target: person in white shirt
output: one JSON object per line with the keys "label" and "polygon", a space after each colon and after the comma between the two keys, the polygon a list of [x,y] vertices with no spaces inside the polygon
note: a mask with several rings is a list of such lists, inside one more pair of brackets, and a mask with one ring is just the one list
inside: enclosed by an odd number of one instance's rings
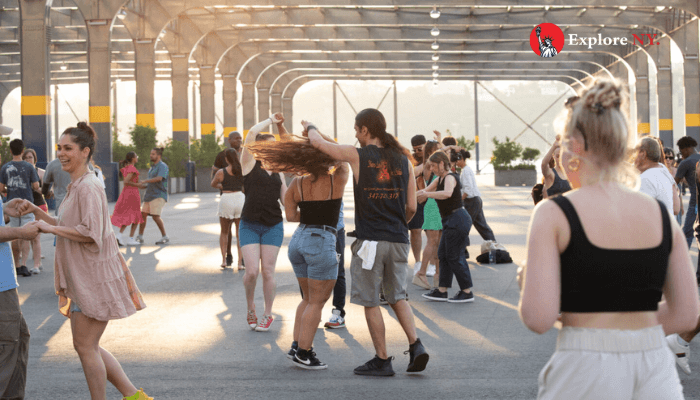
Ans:
{"label": "person in white shirt", "polygon": [[657,141],[651,137],[645,137],[640,139],[635,149],[635,157],[634,161],[636,168],[641,172],[640,177],[641,183],[639,191],[648,195],[662,202],[673,216],[674,212],[674,199],[673,191],[674,181],[667,168],[658,162],[661,156],[661,150]]}
{"label": "person in white shirt", "polygon": [[457,162],[457,166],[461,168],[460,181],[464,206],[471,218],[474,227],[484,240],[490,240],[495,241],[495,237],[492,230],[486,222],[483,211],[483,205],[476,182],[474,173],[470,167],[466,164],[466,159],[470,157],[470,153],[464,149],[460,151],[461,158]]}

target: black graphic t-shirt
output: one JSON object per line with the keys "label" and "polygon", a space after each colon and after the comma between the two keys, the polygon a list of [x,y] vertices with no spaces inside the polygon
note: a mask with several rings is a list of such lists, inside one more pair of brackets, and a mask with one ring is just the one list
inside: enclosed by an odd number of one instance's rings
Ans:
{"label": "black graphic t-shirt", "polygon": [[395,153],[396,151],[371,145],[357,149],[360,159],[360,172],[358,182],[353,181],[354,185],[354,196],[356,208],[356,231],[358,239],[399,243],[409,243],[405,209],[407,200],[406,193],[408,186],[410,163],[404,155]]}
{"label": "black graphic t-shirt", "polygon": [[26,161],[10,161],[3,165],[2,169],[0,169],[0,182],[6,186],[7,190],[7,201],[11,200],[15,198],[20,198],[33,202],[34,198],[32,188],[32,184],[39,181],[38,175],[34,166]]}

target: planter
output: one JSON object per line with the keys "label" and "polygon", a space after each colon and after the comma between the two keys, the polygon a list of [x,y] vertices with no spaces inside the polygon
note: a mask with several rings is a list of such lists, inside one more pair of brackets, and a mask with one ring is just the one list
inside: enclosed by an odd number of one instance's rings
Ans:
{"label": "planter", "polygon": [[495,170],[495,186],[534,186],[537,182],[537,171],[533,169],[519,169],[517,170]]}
{"label": "planter", "polygon": [[197,192],[219,192],[219,190],[215,188],[211,187],[211,171],[212,171],[211,167],[196,167],[196,181],[195,186]]}

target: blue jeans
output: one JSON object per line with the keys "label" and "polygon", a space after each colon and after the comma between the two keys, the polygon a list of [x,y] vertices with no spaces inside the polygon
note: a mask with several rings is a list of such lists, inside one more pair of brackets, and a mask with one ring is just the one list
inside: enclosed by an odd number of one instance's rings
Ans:
{"label": "blue jeans", "polygon": [[466,248],[469,243],[469,234],[472,224],[471,218],[463,208],[461,208],[442,219],[443,230],[438,249],[438,257],[440,265],[439,280],[439,287],[451,288],[453,274],[456,278],[459,286],[461,290],[471,288],[473,285],[469,268],[466,259]]}
{"label": "blue jeans", "polygon": [[696,211],[694,203],[689,203],[683,226],[683,231],[685,235],[687,240],[688,248],[692,246],[694,232],[693,227],[696,217]]}
{"label": "blue jeans", "polygon": [[338,259],[338,273],[336,282],[333,291],[333,301],[332,301],[334,308],[340,311],[340,316],[344,318],[345,314],[344,308],[346,300],[346,284],[344,264],[345,236],[345,229],[341,228],[337,233],[336,244],[336,251],[339,256]]}
{"label": "blue jeans", "polygon": [[301,223],[294,233],[288,247],[288,256],[294,271],[297,278],[307,278],[317,280],[336,280],[338,272],[338,261],[337,254],[335,250],[336,240],[334,233],[323,229],[308,226]]}

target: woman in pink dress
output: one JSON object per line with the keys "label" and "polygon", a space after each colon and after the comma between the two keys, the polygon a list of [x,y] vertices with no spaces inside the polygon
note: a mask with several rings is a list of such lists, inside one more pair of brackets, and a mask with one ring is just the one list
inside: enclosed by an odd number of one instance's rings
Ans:
{"label": "woman in pink dress", "polygon": [[[138,157],[135,152],[128,152],[124,160],[120,162],[121,174],[124,179],[124,188],[118,199],[111,218],[112,225],[120,227],[120,231],[116,236],[119,246],[127,245],[132,246],[140,245],[140,243],[134,239],[134,235],[139,224],[143,223],[141,208],[139,188],[145,188],[147,185],[139,183],[139,171],[134,167],[138,161]],[[125,241],[122,235],[128,225],[131,225],[130,236]]]}
{"label": "woman in pink dress", "polygon": [[[21,214],[34,213],[41,233],[56,234],[55,265],[55,289],[59,299],[59,311],[70,320],[73,344],[81,362],[92,400],[104,400],[106,396],[106,383],[108,379],[128,400],[153,400],[133,385],[114,356],[100,346],[100,339],[110,320],[125,318],[144,308],[145,304],[124,258],[120,252],[109,220],[109,209],[102,183],[87,167],[95,148],[96,135],[93,129],[83,121],[76,126],[64,131],[58,144],[58,157],[64,170],[70,174],[71,182],[68,186],[66,196],[58,209],[56,218],[50,216],[29,201],[24,201],[20,208]],[[75,398],[86,398],[77,393]]]}

